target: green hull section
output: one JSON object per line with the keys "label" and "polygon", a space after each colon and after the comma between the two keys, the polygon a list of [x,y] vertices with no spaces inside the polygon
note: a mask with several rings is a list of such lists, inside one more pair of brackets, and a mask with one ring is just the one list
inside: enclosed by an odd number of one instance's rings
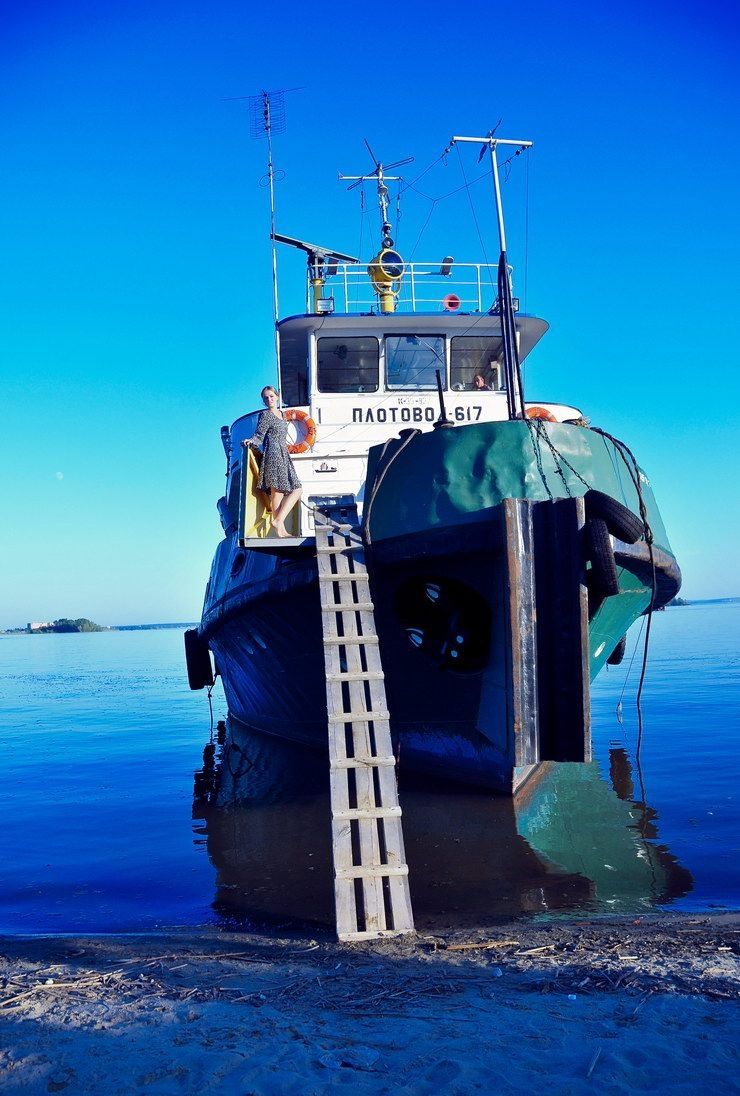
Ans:
{"label": "green hull section", "polygon": [[[613,443],[588,428],[529,420],[484,423],[418,434],[389,465],[385,460],[380,470],[386,469],[378,496],[372,503],[368,524],[373,542],[441,527],[479,521],[483,512],[500,504],[505,497],[544,501],[555,498],[582,496],[591,487],[608,494],[639,515],[638,497],[625,461]],[[670,545],[646,475],[640,471],[640,484],[656,546],[670,554]],[[374,482],[383,450],[379,445],[369,451],[368,484]]]}
{"label": "green hull section", "polygon": [[[372,544],[382,552],[384,546],[405,540],[419,545],[422,554],[437,553],[432,541],[458,530],[460,545],[476,540],[474,525],[483,528],[505,498],[540,502],[584,495],[591,487],[617,500],[639,517],[640,502],[633,478],[634,467],[611,440],[585,427],[529,420],[484,423],[408,436],[387,448],[375,447],[370,453],[365,520]],[[634,621],[651,605],[652,579],[647,546],[644,541],[633,547],[618,543],[615,551],[620,593],[593,604],[589,616],[589,676],[593,680]],[[640,469],[638,482],[652,532],[657,582],[655,604],[660,606],[680,589],[680,576],[648,478]],[[455,542],[447,538],[447,553],[456,551]]]}

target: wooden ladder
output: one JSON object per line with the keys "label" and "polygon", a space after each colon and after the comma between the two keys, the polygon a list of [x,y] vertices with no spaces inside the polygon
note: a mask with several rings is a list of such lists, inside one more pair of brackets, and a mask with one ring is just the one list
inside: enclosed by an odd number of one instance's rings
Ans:
{"label": "wooden ladder", "polygon": [[337,936],[344,941],[411,933],[414,929],[385,687],[361,533],[354,501],[342,499],[315,506],[314,513],[325,661]]}

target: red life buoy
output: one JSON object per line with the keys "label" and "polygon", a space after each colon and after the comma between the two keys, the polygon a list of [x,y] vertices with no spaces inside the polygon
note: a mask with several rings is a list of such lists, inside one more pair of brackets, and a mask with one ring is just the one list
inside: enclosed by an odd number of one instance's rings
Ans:
{"label": "red life buoy", "polygon": [[315,421],[305,411],[293,409],[289,409],[284,412],[284,417],[286,421],[294,421],[302,424],[305,432],[302,441],[287,445],[289,454],[301,454],[309,451],[314,446],[317,436],[317,429]]}
{"label": "red life buoy", "polygon": [[526,409],[526,417],[532,419],[554,422],[558,421],[555,415],[545,408],[540,406],[531,406]]}
{"label": "red life buoy", "polygon": [[442,303],[445,310],[450,311],[457,311],[461,306],[461,299],[455,293],[450,293],[444,297]]}

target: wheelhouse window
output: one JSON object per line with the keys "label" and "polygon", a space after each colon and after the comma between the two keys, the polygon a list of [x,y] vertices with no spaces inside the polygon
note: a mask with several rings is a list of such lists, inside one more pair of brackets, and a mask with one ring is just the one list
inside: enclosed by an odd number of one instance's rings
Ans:
{"label": "wheelhouse window", "polygon": [[307,405],[309,401],[308,334],[306,330],[291,331],[290,328],[280,330],[280,375],[281,395],[284,405],[289,407]]}
{"label": "wheelhouse window", "polygon": [[504,389],[502,359],[502,337],[475,337],[459,336],[451,338],[451,386],[454,391],[499,391]]}
{"label": "wheelhouse window", "polygon": [[379,385],[379,341],[373,337],[340,337],[320,337],[317,342],[318,378],[318,387],[321,392],[351,393],[364,392],[377,392]]}
{"label": "wheelhouse window", "polygon": [[399,336],[386,336],[385,341],[387,387],[392,390],[397,389],[424,390],[437,389],[436,371],[440,370],[444,387],[446,374],[444,338],[437,336],[415,335],[401,335]]}

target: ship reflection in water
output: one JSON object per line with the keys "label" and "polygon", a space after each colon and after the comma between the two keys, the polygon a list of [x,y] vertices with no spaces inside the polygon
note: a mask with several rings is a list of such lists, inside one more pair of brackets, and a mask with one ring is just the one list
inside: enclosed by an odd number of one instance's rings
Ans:
{"label": "ship reflection in water", "polygon": [[[624,748],[610,749],[608,781],[596,763],[546,765],[515,799],[411,780],[399,768],[405,839],[416,926],[420,931],[479,926],[502,918],[561,911],[644,913],[691,892],[693,877],[657,840],[657,813],[635,795],[632,765]],[[282,741],[244,735],[240,727],[241,750],[226,741],[215,774],[215,790],[210,803],[196,802],[193,814],[217,876],[213,908],[229,925],[275,922],[332,926],[334,918],[327,763],[322,757]]]}

